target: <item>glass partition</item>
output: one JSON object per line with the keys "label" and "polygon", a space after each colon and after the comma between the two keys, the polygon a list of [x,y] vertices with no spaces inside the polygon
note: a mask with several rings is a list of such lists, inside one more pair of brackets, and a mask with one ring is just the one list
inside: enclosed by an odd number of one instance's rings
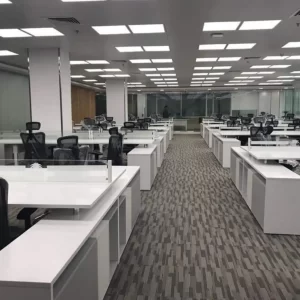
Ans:
{"label": "glass partition", "polygon": [[183,94],[182,95],[182,116],[184,117],[205,116],[206,114],[206,93],[185,93]]}
{"label": "glass partition", "polygon": [[180,117],[181,115],[181,93],[164,93],[160,94],[156,94],[157,104],[157,113],[161,115],[163,114],[164,107],[168,105],[168,109],[170,116],[176,117]]}

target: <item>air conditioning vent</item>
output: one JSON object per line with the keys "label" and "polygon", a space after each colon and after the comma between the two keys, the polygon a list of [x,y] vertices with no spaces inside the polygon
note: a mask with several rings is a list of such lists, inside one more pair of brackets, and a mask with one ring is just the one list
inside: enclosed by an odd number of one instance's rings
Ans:
{"label": "air conditioning vent", "polygon": [[257,60],[262,58],[260,57],[246,57],[243,59],[248,60]]}
{"label": "air conditioning vent", "polygon": [[71,17],[50,17],[52,18],[48,18],[48,20],[53,21],[66,23],[79,24],[81,23],[75,18]]}
{"label": "air conditioning vent", "polygon": [[295,17],[300,16],[300,10],[299,10],[295,12],[292,16]]}

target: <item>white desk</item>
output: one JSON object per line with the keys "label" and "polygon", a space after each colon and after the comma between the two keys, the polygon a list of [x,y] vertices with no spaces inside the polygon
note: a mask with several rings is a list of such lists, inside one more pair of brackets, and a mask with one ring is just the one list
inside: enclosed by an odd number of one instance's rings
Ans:
{"label": "white desk", "polygon": [[277,163],[264,164],[264,163],[251,157],[248,152],[239,147],[233,147],[231,150],[231,178],[256,219],[265,233],[276,234],[293,234],[300,235],[300,220],[299,216],[300,206],[299,198],[300,190],[300,176]]}
{"label": "white desk", "polygon": [[171,127],[161,126],[152,126],[152,123],[149,127],[149,130],[155,130],[159,132],[160,131],[166,131],[168,133],[169,139],[169,140],[173,140],[172,139],[173,136],[172,129]]}
{"label": "white desk", "polygon": [[[238,130],[232,131],[225,131],[224,130],[220,131],[220,133],[222,136],[232,137],[235,136],[250,136],[250,131],[245,130],[245,131]],[[296,136],[300,136],[300,131],[273,131],[271,134],[271,136],[292,136],[290,137]]]}
{"label": "white desk", "polygon": [[93,207],[97,202],[126,170],[126,167],[116,168],[112,166],[112,182],[107,182],[107,170],[106,166],[57,166],[44,169],[30,169],[23,167],[22,171],[18,166],[16,171],[14,166],[0,167],[0,176],[7,180],[9,184],[9,193],[8,204],[24,207],[53,208],[72,208],[76,209]]}
{"label": "white desk", "polygon": [[180,126],[185,128],[185,131],[187,131],[187,125],[188,119],[174,119],[174,127],[176,126]]}
{"label": "white desk", "polygon": [[[83,269],[77,268],[77,274],[83,282],[79,284],[79,289],[84,286],[84,281],[91,281],[99,284],[96,288],[99,300],[103,298],[112,276],[110,272],[110,265],[117,265],[128,238],[123,239],[124,229],[127,230],[128,209],[132,209],[130,218],[133,223],[130,229],[130,233],[138,215],[140,207],[140,192],[136,188],[139,183],[139,167],[127,167],[127,171],[115,182],[114,188],[110,189],[92,209],[83,210],[77,215],[72,214],[69,210],[55,210],[49,216],[50,220],[42,220],[0,252],[0,295],[5,295],[7,299],[56,300],[59,290],[70,289],[78,290],[78,281],[73,282],[73,277],[68,277],[72,265],[76,264],[77,257],[90,238],[94,238],[98,245],[96,256],[91,256],[91,262],[98,274],[89,269],[88,277]],[[117,220],[121,227],[117,228],[116,234],[112,235],[110,222],[105,219],[116,205],[116,216],[121,216]],[[117,257],[113,262],[109,246],[111,239],[117,237],[122,244],[115,249]],[[122,194],[126,196],[126,203],[125,207],[119,200]],[[73,300],[83,300],[79,290],[79,295],[74,295]],[[138,205],[138,211],[133,209],[133,205]],[[60,300],[69,300],[70,298],[59,297]],[[89,290],[84,298],[89,299]],[[91,284],[90,289],[95,287]]]}
{"label": "white desk", "polygon": [[258,160],[289,160],[287,159],[296,160],[300,160],[300,147],[291,146],[269,147],[255,146],[248,150],[248,147],[241,147],[246,151],[253,157]]}
{"label": "white desk", "polygon": [[137,147],[128,153],[128,166],[139,166],[141,169],[141,176],[140,180],[141,186],[141,190],[151,190],[152,185],[157,174],[157,147],[156,145],[152,145],[147,148],[141,147]]}
{"label": "white desk", "polygon": [[[158,168],[161,167],[162,163],[163,163],[164,155],[164,136],[161,136],[157,138],[154,143],[157,145],[157,166]],[[149,147],[153,146],[151,145],[149,146],[147,147]]]}

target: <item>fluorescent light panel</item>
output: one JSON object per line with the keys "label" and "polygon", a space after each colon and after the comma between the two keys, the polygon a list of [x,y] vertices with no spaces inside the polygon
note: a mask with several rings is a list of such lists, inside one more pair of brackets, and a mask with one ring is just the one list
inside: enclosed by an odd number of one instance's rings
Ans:
{"label": "fluorescent light panel", "polygon": [[286,59],[288,60],[299,60],[300,58],[299,54],[298,56],[291,56]]}
{"label": "fluorescent light panel", "polygon": [[168,68],[157,68],[158,71],[172,71],[176,70],[172,67]]}
{"label": "fluorescent light panel", "polygon": [[268,56],[263,59],[264,60],[284,60],[288,58],[288,56]]}
{"label": "fluorescent light panel", "polygon": [[129,25],[130,30],[135,34],[140,34],[157,33],[164,33],[165,31],[164,25],[162,24],[153,24],[149,25]]}
{"label": "fluorescent light panel", "polygon": [[0,0],[0,4],[12,4],[12,2],[8,0]]}
{"label": "fluorescent light panel", "polygon": [[240,30],[261,30],[272,29],[276,27],[281,21],[282,20],[264,20],[262,21],[247,21],[243,22],[243,23],[239,29]]}
{"label": "fluorescent light panel", "polygon": [[129,61],[134,64],[142,63],[145,64],[151,63],[151,60],[149,59],[133,59]]}
{"label": "fluorescent light panel", "polygon": [[97,82],[97,80],[93,79],[87,79],[82,81],[86,82]]}
{"label": "fluorescent light panel", "polygon": [[166,74],[161,74],[161,76],[166,77],[173,77],[177,75],[174,73],[164,73]]}
{"label": "fluorescent light panel", "polygon": [[199,45],[199,50],[224,50],[226,46],[226,44],[202,44],[204,45]]}
{"label": "fluorescent light panel", "polygon": [[147,52],[166,52],[170,51],[170,50],[169,46],[143,46],[144,50]]}
{"label": "fluorescent light panel", "polygon": [[118,25],[116,26],[92,26],[92,27],[98,34],[103,35],[111,35],[126,34],[130,34],[130,32],[126,26],[124,25]]}
{"label": "fluorescent light panel", "polygon": [[224,75],[226,73],[209,73],[210,77],[212,75]]}
{"label": "fluorescent light panel", "polygon": [[174,61],[171,59],[152,59],[152,62],[155,63],[171,63]]}
{"label": "fluorescent light panel", "polygon": [[292,65],[273,65],[269,68],[271,69],[280,68],[287,68],[291,66]]}
{"label": "fluorescent light panel", "polygon": [[0,29],[0,36],[3,38],[9,38],[26,37],[30,37],[32,36],[18,29]]}
{"label": "fluorescent light panel", "polygon": [[105,68],[107,69],[103,69],[103,71],[110,72],[121,72],[121,69],[115,68]]}
{"label": "fluorescent light panel", "polygon": [[85,71],[90,72],[105,72],[101,69],[85,69]]}
{"label": "fluorescent light panel", "polygon": [[144,72],[148,72],[157,71],[157,69],[155,68],[139,68],[140,71]]}
{"label": "fluorescent light panel", "polygon": [[85,61],[70,61],[70,65],[84,65],[89,64]]}
{"label": "fluorescent light panel", "polygon": [[290,42],[288,43],[281,48],[300,48],[300,42]]}
{"label": "fluorescent light panel", "polygon": [[252,68],[250,69],[266,69],[270,67],[270,65],[255,65],[250,67]]}
{"label": "fluorescent light panel", "polygon": [[19,54],[12,52],[8,50],[0,50],[0,56],[15,56]]}
{"label": "fluorescent light panel", "polygon": [[97,75],[100,77],[105,78],[109,78],[116,77],[114,75],[110,75],[106,74],[107,75]]}
{"label": "fluorescent light panel", "polygon": [[196,62],[212,62],[217,61],[218,58],[216,57],[212,58],[198,58],[197,57]]}
{"label": "fluorescent light panel", "polygon": [[86,61],[90,64],[110,64],[108,61],[104,60],[88,60]]}
{"label": "fluorescent light panel", "polygon": [[173,81],[177,80],[177,78],[164,78],[165,81]]}
{"label": "fluorescent light panel", "polygon": [[211,67],[195,67],[194,70],[210,70],[213,68]]}
{"label": "fluorescent light panel", "polygon": [[128,77],[130,77],[130,75],[128,74],[116,74],[115,77],[123,78]]}
{"label": "fluorescent light panel", "polygon": [[116,47],[116,49],[120,52],[142,52],[145,51],[141,48],[143,47],[137,46],[126,46],[124,47]]}
{"label": "fluorescent light panel", "polygon": [[240,24],[240,22],[238,21],[236,22],[205,22],[203,27],[203,31],[233,31],[237,29]]}
{"label": "fluorescent light panel", "polygon": [[227,44],[229,45],[225,48],[228,50],[238,50],[251,49],[257,44],[255,43],[241,43],[239,44]]}
{"label": "fluorescent light panel", "polygon": [[71,75],[71,78],[75,78],[73,79],[78,78],[85,78],[85,76],[81,75]]}
{"label": "fluorescent light panel", "polygon": [[240,57],[221,57],[217,60],[220,61],[238,61],[242,58]]}
{"label": "fluorescent light panel", "polygon": [[207,73],[193,73],[193,76],[206,76],[209,74]]}
{"label": "fluorescent light panel", "polygon": [[145,76],[150,77],[162,77],[160,76],[162,75],[158,74],[152,73],[154,74],[145,74]]}
{"label": "fluorescent light panel", "polygon": [[160,78],[152,78],[149,80],[154,81],[164,81],[164,79]]}
{"label": "fluorescent light panel", "polygon": [[224,69],[224,70],[233,68],[230,66],[217,66],[212,68],[214,69],[212,70],[219,70],[217,69],[222,70]]}
{"label": "fluorescent light panel", "polygon": [[61,36],[65,35],[63,34],[54,28],[50,28],[52,27],[48,28],[22,28],[21,30],[26,32],[36,37],[40,37],[57,36]]}

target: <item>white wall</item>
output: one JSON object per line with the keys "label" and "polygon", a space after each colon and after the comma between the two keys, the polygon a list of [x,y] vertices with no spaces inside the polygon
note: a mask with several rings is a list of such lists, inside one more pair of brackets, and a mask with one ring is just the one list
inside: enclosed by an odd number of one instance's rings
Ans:
{"label": "white wall", "polygon": [[117,124],[123,124],[128,118],[128,112],[127,87],[125,84],[123,79],[111,79],[106,81],[106,90],[107,112],[107,116],[110,117],[114,117],[114,122],[115,120]]}
{"label": "white wall", "polygon": [[259,107],[259,97],[258,92],[246,91],[240,91],[232,93],[231,102],[231,110],[255,110],[257,111]]}
{"label": "white wall", "polygon": [[0,71],[0,130],[12,130],[25,129],[25,123],[30,121],[30,103],[29,80],[28,76],[22,75],[17,74],[4,71]]}

